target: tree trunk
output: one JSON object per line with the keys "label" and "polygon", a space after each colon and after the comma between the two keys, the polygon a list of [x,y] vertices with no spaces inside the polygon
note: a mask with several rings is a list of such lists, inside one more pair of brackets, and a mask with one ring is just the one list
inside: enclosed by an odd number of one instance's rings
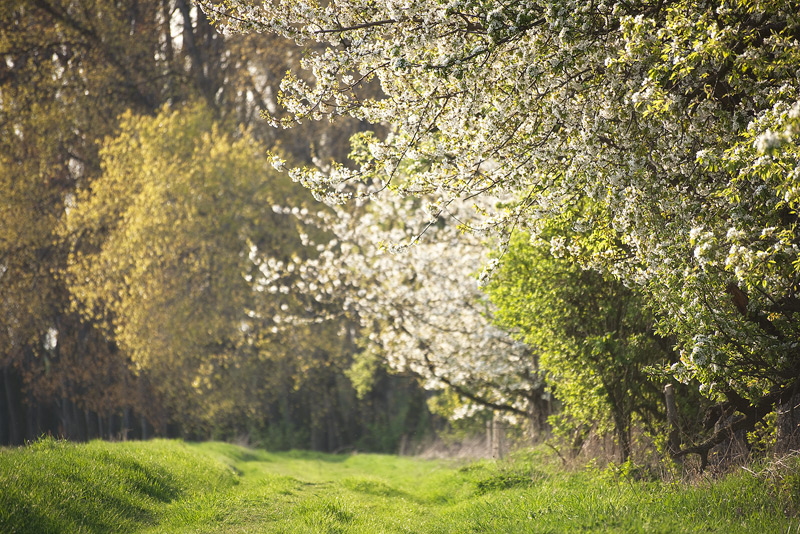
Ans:
{"label": "tree trunk", "polygon": [[[210,84],[206,76],[201,51],[196,41],[195,26],[195,22],[192,18],[191,13],[191,8],[187,0],[177,0],[176,5],[183,19],[183,46],[187,53],[190,59],[190,72],[195,78],[197,85],[210,105],[213,104],[213,96],[210,90]],[[204,17],[204,13],[197,7],[198,17]],[[198,27],[200,23],[198,20]]]}
{"label": "tree trunk", "polygon": [[3,369],[4,388],[6,395],[6,399],[8,414],[9,444],[16,445],[21,444],[22,441],[19,424],[19,420],[17,416],[17,409],[12,388],[12,384],[9,375],[8,367],[6,365]]}
{"label": "tree trunk", "polygon": [[77,406],[75,402],[71,402],[71,419],[74,425],[74,430],[75,438],[80,441],[86,441],[86,434],[85,429],[80,418]]}
{"label": "tree trunk", "polygon": [[131,425],[131,414],[130,397],[131,391],[129,377],[129,369],[122,359],[122,369],[124,384],[124,396],[123,411],[121,423],[121,437],[122,441],[127,441],[128,435],[132,430]]}
{"label": "tree trunk", "polygon": [[620,448],[620,461],[623,463],[627,461],[631,454],[630,431],[630,413],[625,413],[621,399],[617,399],[612,388],[609,387],[604,380],[603,385],[610,404],[612,418],[614,422],[615,430]]}
{"label": "tree trunk", "polygon": [[31,440],[36,440],[39,436],[39,406],[32,393],[28,392],[26,399],[26,439]]}
{"label": "tree trunk", "polygon": [[629,431],[629,427],[615,425],[616,427],[618,439],[620,447],[620,461],[623,463],[627,461],[630,458],[632,451]]}
{"label": "tree trunk", "polygon": [[787,402],[780,404],[776,406],[776,433],[775,454],[779,455],[783,455],[796,450],[800,450],[800,392],[796,392],[791,396]]}
{"label": "tree trunk", "polygon": [[84,409],[84,420],[86,428],[86,440],[88,441],[93,438],[92,425],[90,419],[90,414],[88,409]]}
{"label": "tree trunk", "polygon": [[664,389],[667,419],[669,427],[668,442],[668,450],[671,455],[675,455],[680,449],[680,436],[678,426],[678,415],[675,397],[674,386],[671,384],[667,384]]}

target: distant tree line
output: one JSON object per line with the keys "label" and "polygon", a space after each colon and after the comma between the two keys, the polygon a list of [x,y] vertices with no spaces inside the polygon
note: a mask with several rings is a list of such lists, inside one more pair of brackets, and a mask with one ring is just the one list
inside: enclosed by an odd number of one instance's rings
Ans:
{"label": "distant tree line", "polygon": [[271,128],[258,116],[262,109],[276,109],[279,79],[302,55],[294,43],[271,36],[222,36],[189,0],[74,1],[70,0],[13,0],[0,6],[0,319],[0,444],[20,444],[46,433],[78,440],[181,436],[194,439],[247,437],[280,448],[395,450],[401,438],[428,432],[432,423],[423,392],[412,379],[377,371],[377,386],[359,398],[347,375],[356,343],[346,323],[314,323],[286,330],[277,322],[282,308],[311,309],[300,295],[264,292],[253,257],[268,255],[274,263],[305,255],[303,228],[273,207],[312,205],[309,195],[265,167],[264,151],[271,146],[296,161],[345,156],[349,133],[362,127],[355,119],[335,130],[317,124],[287,135]]}

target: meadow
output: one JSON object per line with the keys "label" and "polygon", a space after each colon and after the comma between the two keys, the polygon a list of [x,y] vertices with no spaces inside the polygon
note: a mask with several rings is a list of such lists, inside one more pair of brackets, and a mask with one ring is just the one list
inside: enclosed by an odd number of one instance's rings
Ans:
{"label": "meadow", "polygon": [[0,532],[22,534],[75,533],[342,533],[649,532],[800,533],[800,461],[796,458],[736,469],[723,476],[697,476],[668,482],[628,466],[565,469],[545,450],[518,453],[503,461],[426,460],[410,457],[367,454],[335,455],[295,451],[276,453],[217,442],[196,443],[168,440],[77,444],[46,438],[25,447],[0,449]]}

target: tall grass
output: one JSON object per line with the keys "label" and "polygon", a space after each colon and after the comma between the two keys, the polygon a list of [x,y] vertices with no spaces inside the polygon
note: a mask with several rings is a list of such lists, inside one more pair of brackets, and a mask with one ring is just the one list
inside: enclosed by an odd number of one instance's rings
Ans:
{"label": "tall grass", "polygon": [[270,453],[219,443],[189,444],[172,441],[76,445],[47,439],[25,448],[0,451],[0,533],[84,532],[215,533],[344,533],[649,532],[800,533],[797,511],[800,500],[800,460],[793,458],[740,470],[727,476],[665,482],[647,477],[627,466],[566,471],[543,451],[518,454],[507,461],[460,463],[381,455],[329,455],[307,452]]}

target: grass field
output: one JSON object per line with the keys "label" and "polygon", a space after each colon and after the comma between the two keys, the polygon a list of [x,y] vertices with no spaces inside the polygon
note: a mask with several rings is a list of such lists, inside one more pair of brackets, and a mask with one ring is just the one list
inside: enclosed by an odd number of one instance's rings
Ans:
{"label": "grass field", "polygon": [[618,469],[564,471],[543,453],[524,453],[504,462],[453,463],[383,455],[329,455],[307,452],[270,453],[221,443],[192,444],[175,441],[73,444],[46,439],[25,448],[0,450],[0,532],[21,534],[137,532],[152,533],[323,533],[620,532],[715,532],[800,533],[800,518],[796,515],[800,494],[800,463],[795,459],[780,464],[736,472],[722,478],[669,483],[638,480]]}

